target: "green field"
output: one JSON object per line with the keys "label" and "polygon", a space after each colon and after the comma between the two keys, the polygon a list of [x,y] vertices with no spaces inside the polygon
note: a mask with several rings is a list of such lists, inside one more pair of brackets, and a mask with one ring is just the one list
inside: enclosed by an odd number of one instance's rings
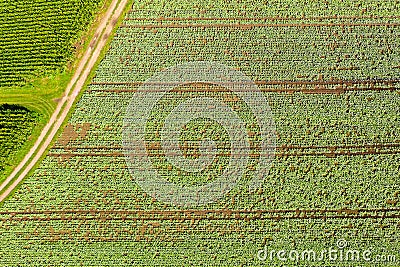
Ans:
{"label": "green field", "polygon": [[15,167],[16,159],[16,152],[22,149],[26,153],[27,148],[25,144],[31,134],[40,121],[42,116],[40,113],[34,112],[20,106],[5,104],[7,105],[0,105],[0,144],[1,142],[0,151],[0,181],[4,179],[4,175]]}
{"label": "green field", "polygon": [[[400,166],[400,67],[400,29],[400,2],[375,0],[365,1],[235,1],[226,5],[223,1],[182,1],[136,1],[117,31],[91,82],[76,105],[63,132],[38,168],[0,208],[0,265],[51,266],[358,266],[399,266]],[[123,133],[126,110],[142,83],[155,74],[177,64],[194,61],[214,61],[240,71],[255,82],[270,106],[276,130],[276,151],[268,173],[264,177],[263,183],[254,190],[249,190],[247,183],[255,176],[260,164],[259,145],[260,131],[248,105],[240,95],[197,84],[170,91],[148,108],[150,116],[144,134],[151,167],[159,175],[183,188],[213,181],[228,167],[232,141],[223,126],[205,118],[191,120],[185,124],[178,143],[186,159],[198,159],[202,139],[212,140],[218,148],[218,153],[210,165],[198,172],[191,173],[172,164],[160,145],[165,122],[174,109],[188,100],[211,96],[230,107],[244,123],[251,147],[251,156],[237,185],[214,203],[189,208],[161,201],[144,190],[131,174],[124,152]],[[281,260],[275,255],[280,250],[321,251],[331,249],[373,251],[370,259],[351,260],[347,259]],[[276,251],[273,259],[260,259],[257,254],[265,248]]]}
{"label": "green field", "polygon": [[55,74],[62,73],[67,70],[67,63],[69,63],[77,49],[83,46],[84,41],[78,39],[88,27],[96,12],[104,1],[100,0],[70,1],[61,0],[49,3],[43,0],[35,1],[21,1],[15,2],[2,0],[0,4],[0,15],[2,22],[0,32],[0,44],[2,48],[0,55],[0,61],[2,65],[0,69],[0,87],[8,87],[18,85],[24,85],[35,80],[39,77],[44,77]]}

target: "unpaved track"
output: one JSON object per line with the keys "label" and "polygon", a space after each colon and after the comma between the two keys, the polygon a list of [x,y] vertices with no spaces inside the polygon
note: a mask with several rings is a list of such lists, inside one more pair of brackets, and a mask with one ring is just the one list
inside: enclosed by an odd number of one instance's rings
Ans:
{"label": "unpaved track", "polygon": [[[61,100],[58,104],[48,123],[44,128],[36,142],[29,152],[6,180],[0,186],[0,191],[7,188],[0,196],[0,202],[4,200],[25,177],[35,165],[44,153],[61,126],[82,88],[108,39],[114,27],[116,22],[121,15],[129,0],[121,0],[118,5],[119,0],[113,0],[110,6],[96,31],[92,40],[88,48],[76,69],[75,73],[67,87]],[[21,171],[20,175],[13,181],[14,177]]]}

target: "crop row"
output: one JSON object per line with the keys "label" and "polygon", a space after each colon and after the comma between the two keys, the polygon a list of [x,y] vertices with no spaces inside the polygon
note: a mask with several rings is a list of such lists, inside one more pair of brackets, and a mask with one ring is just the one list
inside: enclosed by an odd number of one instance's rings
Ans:
{"label": "crop row", "polygon": [[119,28],[111,49],[102,62],[93,81],[98,82],[141,82],[149,78],[149,73],[154,73],[166,67],[189,61],[217,61],[242,71],[254,81],[325,81],[391,79],[397,78],[399,73],[398,65],[400,64],[396,56],[399,52],[397,44],[399,35],[399,27],[337,27],[308,27],[304,28],[284,27],[256,27],[245,30],[226,27],[210,28],[159,28],[155,29],[139,28]]}
{"label": "crop row", "polygon": [[[34,266],[57,265],[75,265],[77,261],[89,265],[163,265],[167,262],[174,266],[181,265],[237,265],[242,264],[261,265],[256,253],[267,245],[270,250],[277,250],[289,247],[294,243],[299,251],[313,249],[317,251],[330,248],[335,249],[337,240],[343,238],[348,242],[348,246],[361,251],[371,248],[388,247],[385,253],[393,253],[398,241],[398,231],[392,219],[386,219],[387,225],[385,229],[381,229],[382,223],[374,219],[349,219],[342,223],[338,223],[336,219],[327,219],[323,222],[318,220],[297,221],[298,228],[294,229],[284,220],[261,221],[256,220],[246,221],[215,221],[211,224],[207,220],[175,222],[165,221],[146,221],[142,222],[98,220],[82,221],[69,220],[37,221],[26,221],[22,222],[8,221],[0,223],[2,232],[0,261],[6,265],[27,265]],[[383,243],[379,236],[388,232],[394,241]],[[364,231],[355,231],[352,225],[362,227]],[[278,265],[280,261],[276,260],[267,262]],[[329,259],[325,259],[324,263],[329,264]],[[381,252],[376,249],[375,253]]]}
{"label": "crop row", "polygon": [[[334,94],[311,94],[295,93],[291,94],[279,93],[266,93],[265,96],[268,100],[277,132],[277,146],[291,145],[304,146],[367,145],[365,144],[399,143],[399,118],[400,110],[397,104],[400,96],[397,92],[384,91],[380,92],[372,91],[350,92],[338,95]],[[91,123],[91,127],[84,138],[73,138],[63,146],[82,147],[90,147],[101,146],[110,147],[121,146],[122,138],[121,134],[124,116],[126,115],[126,109],[131,99],[134,95],[135,87],[104,85],[90,85],[91,92],[84,95],[78,104],[70,124]],[[161,116],[165,108],[169,110],[177,105],[176,101],[182,96],[179,92],[171,95],[170,103],[165,103],[154,110],[156,116]],[[132,91],[119,93],[113,92],[101,92],[101,88],[126,88]],[[201,95],[211,97],[220,93],[205,92]],[[375,110],[378,105],[379,111]],[[226,102],[226,98],[221,98]]]}
{"label": "crop row", "polygon": [[155,20],[161,17],[169,17],[176,18],[185,17],[196,18],[203,17],[228,18],[237,17],[241,18],[246,17],[262,18],[264,17],[288,19],[310,17],[331,17],[335,19],[345,16],[360,16],[371,17],[393,16],[397,14],[400,7],[398,2],[394,1],[390,2],[383,2],[374,0],[364,2],[347,0],[338,2],[312,2],[305,0],[289,1],[275,0],[266,1],[236,0],[228,2],[221,0],[215,1],[209,0],[203,1],[189,2],[185,0],[172,1],[174,2],[150,1],[144,2],[134,7],[126,18],[147,18]]}
{"label": "crop row", "polygon": [[[288,156],[275,159],[261,187],[254,192],[247,191],[245,181],[249,178],[245,175],[234,189],[216,203],[201,207],[198,209],[249,209],[254,210],[263,209],[330,208],[347,207],[353,209],[382,207],[389,208],[396,207],[399,200],[399,186],[397,182],[399,175],[398,165],[394,163],[399,161],[399,154],[387,155],[343,156],[332,158],[311,156],[307,157]],[[2,210],[16,211],[21,210],[41,210],[45,209],[60,210],[82,209],[87,210],[150,210],[177,209],[173,206],[154,199],[143,190],[130,175],[124,157],[88,156],[70,156],[66,154],[47,157],[41,166],[30,179],[25,182],[14,196],[3,205]],[[157,170],[158,165],[151,167]]]}

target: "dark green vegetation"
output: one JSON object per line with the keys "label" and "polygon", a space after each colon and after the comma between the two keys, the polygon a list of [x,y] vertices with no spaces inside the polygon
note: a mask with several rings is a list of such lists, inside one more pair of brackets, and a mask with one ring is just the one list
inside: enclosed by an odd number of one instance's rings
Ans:
{"label": "dark green vegetation", "polygon": [[24,148],[24,144],[28,139],[36,125],[39,123],[41,116],[39,113],[32,111],[20,106],[3,104],[5,105],[0,105],[0,181],[3,180],[7,169],[9,170],[16,165],[16,153],[22,148]]}
{"label": "dark green vegetation", "polygon": [[40,77],[46,76],[55,72],[62,72],[66,69],[67,63],[72,57],[75,49],[82,45],[78,42],[83,30],[87,29],[94,15],[104,0],[63,0],[51,1],[39,0],[35,1],[25,0],[14,1],[4,0],[0,0],[0,21],[2,22],[0,26],[0,60],[1,64],[0,71],[0,87],[8,86],[23,85]]}

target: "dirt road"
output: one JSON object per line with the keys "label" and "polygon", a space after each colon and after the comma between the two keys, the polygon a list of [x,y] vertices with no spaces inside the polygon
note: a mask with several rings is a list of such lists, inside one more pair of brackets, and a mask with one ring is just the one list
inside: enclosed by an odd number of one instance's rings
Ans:
{"label": "dirt road", "polygon": [[[82,89],[84,84],[87,79],[110,35],[118,19],[122,14],[129,0],[113,0],[110,6],[96,31],[92,40],[88,48],[77,67],[76,71],[65,91],[61,100],[58,104],[48,123],[44,128],[36,142],[29,152],[6,180],[0,186],[0,191],[4,190],[0,196],[0,202],[4,200],[25,177],[35,165],[45,152],[54,137],[61,126],[72,106],[76,98]],[[14,181],[14,179],[19,172],[20,174]]]}

